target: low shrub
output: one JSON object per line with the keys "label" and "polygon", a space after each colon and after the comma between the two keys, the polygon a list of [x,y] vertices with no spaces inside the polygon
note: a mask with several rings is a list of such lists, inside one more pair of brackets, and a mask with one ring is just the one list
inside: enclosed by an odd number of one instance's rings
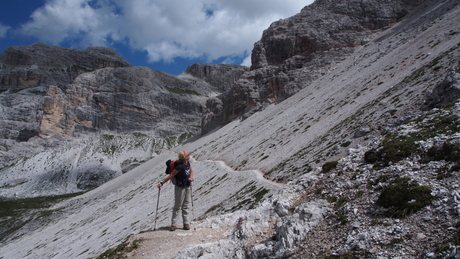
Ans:
{"label": "low shrub", "polygon": [[386,167],[403,159],[412,155],[416,150],[417,146],[415,143],[419,138],[412,136],[406,136],[390,135],[385,138],[382,142],[382,147],[378,149],[372,149],[366,152],[364,156],[365,161],[368,163],[374,164],[374,167]]}
{"label": "low shrub", "polygon": [[326,173],[336,168],[338,164],[338,161],[330,161],[332,162],[327,162],[324,164],[323,164],[322,168],[322,172],[325,173]]}
{"label": "low shrub", "polygon": [[453,241],[454,245],[459,246],[460,246],[460,230],[458,230],[455,235],[453,239]]}
{"label": "low shrub", "polygon": [[422,157],[422,162],[426,162],[443,160],[456,162],[460,157],[460,145],[446,142],[445,144],[439,147],[432,147],[426,153],[418,148],[417,141],[425,141],[429,139],[442,134],[447,135],[460,131],[460,120],[455,116],[447,116],[439,113],[439,116],[429,115],[432,117],[422,116],[407,123],[414,123],[413,127],[419,130],[406,135],[388,134],[382,142],[381,147],[367,151],[364,156],[365,162],[374,164],[374,168],[378,169],[398,162],[416,153]]}
{"label": "low shrub", "polygon": [[347,215],[339,214],[341,215],[338,215],[339,220],[341,225],[345,225],[348,221],[348,219]]}
{"label": "low shrub", "polygon": [[364,159],[366,163],[373,164],[377,162],[378,161],[381,154],[380,153],[377,149],[372,149],[364,153]]}
{"label": "low shrub", "polygon": [[407,178],[397,178],[389,185],[383,189],[377,201],[377,204],[388,209],[387,214],[391,217],[404,217],[416,212],[426,206],[432,203],[433,197],[431,194],[431,188],[428,186],[421,186],[417,183]]}
{"label": "low shrub", "polygon": [[447,161],[456,162],[460,159],[460,145],[446,142],[441,146],[434,146],[432,147],[426,152],[425,157],[422,161],[422,162],[427,163],[431,161],[438,161],[443,160]]}

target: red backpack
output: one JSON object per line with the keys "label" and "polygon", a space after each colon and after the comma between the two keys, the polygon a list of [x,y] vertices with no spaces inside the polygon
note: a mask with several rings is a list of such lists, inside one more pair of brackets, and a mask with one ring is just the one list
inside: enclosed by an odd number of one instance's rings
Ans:
{"label": "red backpack", "polygon": [[[175,168],[176,161],[177,162],[180,160],[173,160],[175,161],[169,160],[167,162],[166,160],[166,165],[167,165],[166,169],[165,174],[171,174]],[[171,177],[171,181],[174,185],[176,184],[176,180],[174,176],[172,179]]]}

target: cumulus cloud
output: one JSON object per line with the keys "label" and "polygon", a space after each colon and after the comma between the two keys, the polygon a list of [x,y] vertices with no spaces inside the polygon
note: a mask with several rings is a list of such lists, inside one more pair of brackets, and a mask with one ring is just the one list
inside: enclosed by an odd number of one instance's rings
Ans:
{"label": "cumulus cloud", "polygon": [[9,26],[6,26],[0,23],[0,38],[1,38],[5,37],[10,28]]}
{"label": "cumulus cloud", "polygon": [[[70,43],[76,47],[96,46],[109,46],[114,43],[126,44],[132,49],[146,51],[151,62],[160,61],[173,61],[175,57],[192,58],[203,57],[210,61],[225,57],[230,58],[238,56],[243,59],[249,55],[254,43],[260,39],[263,30],[267,28],[271,22],[297,14],[306,5],[310,4],[314,0],[230,0],[134,0],[130,1],[120,0],[48,0],[45,5],[38,9],[31,15],[31,20],[21,26],[21,33],[36,37],[42,41],[53,44]],[[247,58],[244,64],[249,63]]]}

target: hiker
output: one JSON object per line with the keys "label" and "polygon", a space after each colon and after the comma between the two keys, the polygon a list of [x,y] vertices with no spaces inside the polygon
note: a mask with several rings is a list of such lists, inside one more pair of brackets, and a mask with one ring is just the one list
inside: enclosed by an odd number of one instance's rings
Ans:
{"label": "hiker", "polygon": [[191,198],[191,189],[190,185],[193,180],[194,173],[192,168],[189,162],[190,156],[189,152],[185,151],[181,151],[178,156],[178,160],[175,164],[174,170],[160,183],[159,183],[157,187],[160,188],[171,179],[174,177],[176,181],[175,187],[175,200],[173,209],[171,225],[170,231],[174,231],[176,228],[179,216],[179,212],[182,211],[183,225],[183,230],[190,230],[190,219],[189,221]]}

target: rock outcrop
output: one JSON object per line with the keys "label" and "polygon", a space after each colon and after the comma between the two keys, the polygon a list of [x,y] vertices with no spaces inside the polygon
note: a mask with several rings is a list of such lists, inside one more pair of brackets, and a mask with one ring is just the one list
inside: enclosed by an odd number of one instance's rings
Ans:
{"label": "rock outcrop", "polygon": [[455,101],[460,98],[460,65],[451,70],[445,78],[437,84],[435,88],[427,95],[427,101],[423,108],[428,110],[434,108],[442,108],[446,105],[450,103]]}
{"label": "rock outcrop", "polygon": [[[0,106],[3,114],[0,124],[0,139],[14,139],[20,141],[25,141],[40,134],[41,128],[54,128],[56,133],[63,132],[68,136],[71,132],[63,127],[66,123],[66,114],[63,95],[70,83],[81,74],[103,68],[132,67],[129,63],[111,49],[100,47],[90,47],[84,50],[70,49],[51,46],[39,43],[26,46],[15,46],[7,48],[4,53],[0,54]],[[53,114],[52,118],[46,118],[41,124],[43,114]],[[59,132],[56,128],[62,128]]]}
{"label": "rock outcrop", "polygon": [[143,67],[133,67],[113,50],[100,47],[91,47],[84,50],[70,49],[37,43],[31,45],[11,47],[0,55],[0,107],[4,115],[0,123],[0,138],[26,141],[34,136],[47,137],[55,135],[67,137],[72,136],[76,132],[97,132],[103,130],[123,132],[136,131],[154,131],[163,137],[178,135],[185,133],[196,134],[200,132],[200,126],[207,99],[214,97],[229,89],[248,68],[243,66],[218,64],[214,65],[194,64],[178,77]]}
{"label": "rock outcrop", "polygon": [[215,64],[209,64],[195,63],[187,68],[185,72],[178,76],[182,79],[187,79],[186,75],[192,76],[195,84],[199,83],[198,78],[216,88],[221,92],[227,91],[233,87],[238,79],[246,72],[250,69],[247,67],[237,65]]}
{"label": "rock outcrop", "polygon": [[201,133],[204,134],[225,124],[225,120],[219,119],[214,115],[223,113],[223,104],[221,98],[217,97],[224,93],[229,92],[235,87],[236,83],[243,74],[250,70],[248,67],[234,65],[208,64],[197,63],[188,67],[186,71],[177,77],[200,87],[211,85],[218,91],[209,92],[208,96],[211,97],[206,100],[204,113],[201,122]]}

